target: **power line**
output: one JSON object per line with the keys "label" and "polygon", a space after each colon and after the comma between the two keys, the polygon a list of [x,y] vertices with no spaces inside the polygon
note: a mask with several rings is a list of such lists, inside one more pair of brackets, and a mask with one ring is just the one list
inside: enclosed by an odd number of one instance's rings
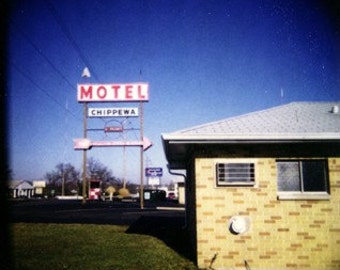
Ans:
{"label": "power line", "polygon": [[42,92],[53,101],[60,107],[64,110],[66,111],[72,116],[76,119],[79,120],[73,113],[73,112],[69,110],[70,109],[64,107],[56,98],[47,92],[41,87],[26,73],[21,69],[13,62],[11,62],[11,65],[24,77],[29,81],[39,90]]}
{"label": "power line", "polygon": [[50,12],[51,12],[62,31],[67,38],[70,42],[75,51],[76,51],[86,67],[88,67],[91,71],[92,76],[94,77],[96,81],[99,81],[98,77],[94,71],[94,70],[85,54],[83,54],[81,50],[75,41],[71,33],[66,26],[54,7],[51,2],[47,0],[48,1],[45,1],[48,8]]}
{"label": "power line", "polygon": [[66,81],[69,86],[74,90],[76,90],[75,86],[64,76],[61,72],[52,62],[46,55],[42,53],[42,52],[23,31],[12,22],[14,21],[11,21],[11,22],[19,32],[26,40],[35,50],[53,69],[62,79]]}
{"label": "power line", "polygon": [[[76,88],[66,77],[53,63],[38,47],[21,28],[19,28],[11,19],[10,22],[23,37],[34,49],[53,69],[72,89],[76,91]],[[50,95],[41,88],[37,83],[32,80],[32,78],[25,73],[20,69],[12,61],[12,63],[17,71],[23,76],[27,79],[33,84],[40,90],[44,92],[48,97],[53,99],[53,101],[57,102],[57,103],[60,107],[61,105],[54,97]],[[67,108],[65,109],[63,106],[63,109],[69,113],[74,117],[76,116]]]}

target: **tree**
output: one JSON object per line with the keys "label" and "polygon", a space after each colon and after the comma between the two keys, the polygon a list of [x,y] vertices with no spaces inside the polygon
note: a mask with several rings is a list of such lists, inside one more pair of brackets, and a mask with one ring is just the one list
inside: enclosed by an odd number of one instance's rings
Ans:
{"label": "tree", "polygon": [[80,171],[76,170],[74,166],[69,163],[58,163],[60,164],[56,165],[56,170],[52,171],[53,172],[46,173],[45,178],[46,178],[48,183],[48,187],[51,191],[53,189],[55,190],[57,194],[63,194],[61,195],[71,194],[71,191],[74,190],[78,191],[78,188],[80,180]]}
{"label": "tree", "polygon": [[121,188],[126,188],[130,189],[131,184],[127,181],[125,181],[125,185],[123,180],[112,175],[112,172],[105,166],[99,161],[92,157],[90,158],[89,158],[87,162],[88,168],[87,170],[88,174],[88,179],[97,179],[102,181],[102,186],[104,190],[108,187],[110,186],[114,187],[118,190]]}
{"label": "tree", "polygon": [[100,162],[92,157],[88,159],[87,163],[88,167],[87,171],[88,173],[88,177],[91,179],[98,179],[104,182],[108,182],[113,180],[111,179],[114,179],[110,170],[108,170],[106,166],[105,166]]}

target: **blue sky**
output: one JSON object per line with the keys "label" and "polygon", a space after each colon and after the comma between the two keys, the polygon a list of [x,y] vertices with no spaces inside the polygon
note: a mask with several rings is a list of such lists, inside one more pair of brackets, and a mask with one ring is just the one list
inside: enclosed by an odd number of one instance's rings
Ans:
{"label": "blue sky", "polygon": [[[146,166],[163,167],[162,183],[173,180],[166,172],[166,162],[161,142],[161,134],[295,101],[340,101],[340,35],[336,19],[327,1],[261,0],[200,1],[134,0],[47,0],[13,0],[8,34],[9,142],[9,160],[14,179],[40,180],[60,162],[70,163],[80,170],[82,162],[82,152],[73,150],[73,139],[82,137],[82,104],[77,102],[76,87],[78,83],[122,83],[142,81],[149,83],[150,101],[144,104],[144,135],[152,141],[154,145],[144,153]],[[125,148],[112,148],[94,148],[88,151],[88,157],[93,157],[108,167],[116,177],[123,177],[132,182],[139,183],[139,148]],[[94,140],[117,140],[138,138],[140,132],[132,131],[121,134],[89,131],[88,137]],[[110,125],[123,124],[128,128],[138,128],[139,120],[131,117],[127,122],[92,119],[88,121],[89,128],[103,128]],[[136,103],[104,104],[105,107],[112,106],[136,107]],[[81,78],[85,66],[89,66],[92,76],[88,79]]]}

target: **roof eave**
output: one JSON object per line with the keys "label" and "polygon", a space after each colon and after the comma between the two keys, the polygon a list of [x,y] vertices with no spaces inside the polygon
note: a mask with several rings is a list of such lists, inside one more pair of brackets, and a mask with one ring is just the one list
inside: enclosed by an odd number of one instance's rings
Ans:
{"label": "roof eave", "polygon": [[[202,146],[203,145],[228,145],[238,147],[253,145],[285,145],[294,145],[295,148],[297,144],[306,145],[331,145],[332,155],[334,155],[334,151],[338,151],[340,143],[340,134],[336,133],[300,134],[275,134],[265,135],[261,134],[255,136],[254,134],[248,135],[241,135],[243,136],[232,134],[216,135],[200,135],[176,134],[162,134],[162,140],[164,152],[169,165],[173,169],[184,169],[185,165],[184,161],[188,147],[198,145]],[[334,145],[338,145],[335,150]]]}
{"label": "roof eave", "polygon": [[162,141],[178,141],[190,143],[195,143],[205,141],[211,141],[211,143],[222,142],[226,143],[239,142],[246,141],[247,142],[254,141],[252,142],[267,141],[281,141],[279,142],[285,141],[289,142],[290,141],[294,142],[297,141],[327,141],[329,140],[334,141],[340,140],[340,133],[276,133],[256,134],[251,134],[162,134]]}

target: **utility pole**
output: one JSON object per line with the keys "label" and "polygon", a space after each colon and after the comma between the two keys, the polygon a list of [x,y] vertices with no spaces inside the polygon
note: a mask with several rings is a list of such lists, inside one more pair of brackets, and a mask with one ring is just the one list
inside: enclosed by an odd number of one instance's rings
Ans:
{"label": "utility pole", "polygon": [[64,168],[64,164],[62,164],[62,196],[66,195],[65,194],[65,175]]}

